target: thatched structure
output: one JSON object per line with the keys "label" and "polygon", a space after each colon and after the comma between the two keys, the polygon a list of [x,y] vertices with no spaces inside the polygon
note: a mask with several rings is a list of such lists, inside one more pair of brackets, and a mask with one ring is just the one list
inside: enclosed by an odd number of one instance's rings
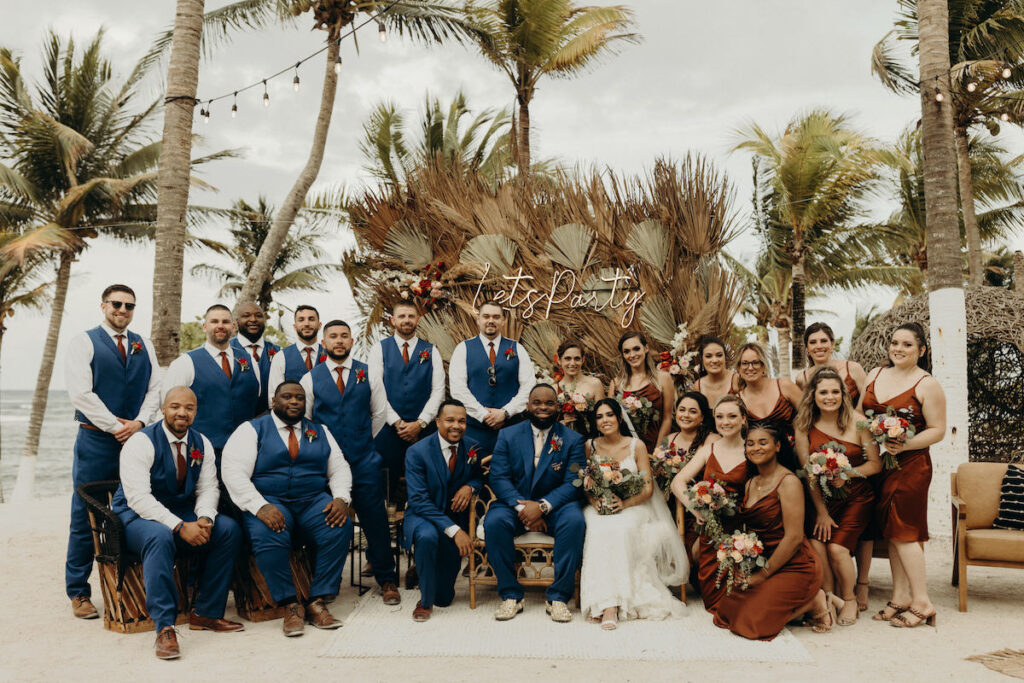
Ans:
{"label": "thatched structure", "polygon": [[[966,295],[968,342],[968,384],[970,439],[970,460],[1010,462],[1024,460],[1024,300],[1024,296],[1002,288],[984,286],[967,288]],[[873,322],[853,341],[850,357],[869,369],[887,363],[889,341],[892,333],[902,322],[917,321],[928,331],[929,315],[927,293],[909,299]]]}
{"label": "thatched structure", "polygon": [[[422,169],[410,177],[408,187],[381,187],[356,200],[349,212],[359,248],[345,259],[344,267],[366,322],[366,336],[380,336],[382,320],[397,300],[416,302],[425,314],[420,330],[448,358],[457,342],[476,334],[473,303],[510,289],[510,279],[521,271],[534,279],[519,285],[519,294],[530,288],[556,293],[549,311],[543,298],[528,318],[528,306],[511,307],[509,336],[520,338],[539,367],[547,370],[560,341],[570,336],[581,340],[591,353],[591,371],[608,378],[617,368],[617,341],[624,329],[643,329],[657,350],[674,350],[674,358],[684,358],[702,334],[727,332],[741,302],[738,282],[718,265],[717,254],[737,231],[732,191],[725,177],[701,158],[688,158],[680,164],[659,161],[650,175],[640,178],[565,175],[530,183],[515,178],[492,186],[461,170]],[[631,317],[629,305],[601,307],[614,294],[609,279],[618,273],[623,279],[615,284],[615,301],[643,294]],[[686,324],[686,335],[678,335],[682,323]],[[558,281],[557,273],[571,272]]]}

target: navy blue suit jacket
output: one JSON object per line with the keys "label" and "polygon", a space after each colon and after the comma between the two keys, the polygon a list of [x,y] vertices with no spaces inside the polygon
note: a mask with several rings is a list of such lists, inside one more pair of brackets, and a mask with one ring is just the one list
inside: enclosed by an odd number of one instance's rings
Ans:
{"label": "navy blue suit jacket", "polygon": [[404,520],[404,531],[406,546],[410,547],[417,528],[425,524],[434,525],[439,534],[454,524],[466,531],[469,508],[460,513],[453,513],[450,508],[450,501],[457,491],[467,484],[476,492],[482,487],[482,475],[479,462],[469,463],[467,455],[470,449],[464,439],[459,444],[455,473],[450,472],[441,451],[441,446],[437,434],[432,434],[409,447],[406,453],[406,481],[408,496],[408,506]]}
{"label": "navy blue suit jacket", "polygon": [[534,441],[531,422],[525,421],[500,430],[494,450],[489,477],[489,483],[497,499],[513,509],[519,500],[535,500],[546,499],[554,511],[568,503],[581,501],[580,489],[571,485],[576,476],[570,466],[576,462],[581,468],[586,462],[583,438],[557,421],[549,432],[536,467],[534,467]]}

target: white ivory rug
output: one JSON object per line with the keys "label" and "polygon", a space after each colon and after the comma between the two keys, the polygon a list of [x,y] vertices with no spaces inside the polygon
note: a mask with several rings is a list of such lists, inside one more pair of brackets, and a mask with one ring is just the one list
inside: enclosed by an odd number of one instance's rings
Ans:
{"label": "white ivory rug", "polygon": [[587,623],[576,610],[570,624],[556,624],[546,615],[543,593],[527,591],[524,612],[509,622],[496,622],[492,616],[498,604],[497,594],[484,591],[476,610],[471,610],[464,594],[457,595],[455,603],[447,608],[434,608],[431,619],[423,623],[412,622],[411,613],[419,597],[418,591],[403,590],[401,606],[385,606],[375,591],[368,593],[344,620],[345,626],[336,632],[319,656],[344,658],[395,657],[458,657],[560,659],[606,659],[679,661],[698,660],[792,662],[810,662],[813,658],[787,628],[771,642],[749,641],[714,626],[711,616],[700,606],[690,604],[687,616],[678,620],[621,622],[615,631],[602,631],[597,624]]}

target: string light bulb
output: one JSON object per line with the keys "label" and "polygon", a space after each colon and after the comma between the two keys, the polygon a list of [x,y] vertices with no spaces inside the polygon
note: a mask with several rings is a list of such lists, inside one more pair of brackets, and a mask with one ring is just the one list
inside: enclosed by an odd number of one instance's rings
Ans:
{"label": "string light bulb", "polygon": [[293,89],[295,92],[299,92],[300,86],[300,78],[298,74],[298,68],[301,63],[296,63],[295,71],[295,75],[293,81]]}
{"label": "string light bulb", "polygon": [[334,72],[336,75],[340,75],[342,70],[342,58],[340,54],[336,58],[334,65]]}
{"label": "string light bulb", "polygon": [[1007,112],[1003,112],[1002,114],[1001,112],[1000,118],[1003,122],[1007,122],[1010,120],[1010,116]]}
{"label": "string light bulb", "polygon": [[382,22],[378,21],[378,31],[379,39],[381,43],[385,43],[387,39],[386,29]]}
{"label": "string light bulb", "polygon": [[231,118],[235,119],[238,111],[237,100],[237,90],[234,93],[234,99],[231,110]]}
{"label": "string light bulb", "polygon": [[206,108],[203,114],[204,120],[204,124],[208,123],[210,119],[210,107],[212,104],[212,100],[209,100]]}
{"label": "string light bulb", "polygon": [[970,92],[974,93],[977,89],[977,83],[976,83],[972,81],[967,84],[966,89]]}
{"label": "string light bulb", "polygon": [[1003,79],[1009,79],[1012,74],[1011,66],[1007,65],[1002,68],[1001,75]]}
{"label": "string light bulb", "polygon": [[944,100],[944,96],[942,92],[937,89],[935,91],[935,101],[938,103],[942,103]]}
{"label": "string light bulb", "polygon": [[264,78],[263,82],[264,88],[263,101],[264,107],[269,107],[270,100],[269,95],[267,89],[266,81]]}

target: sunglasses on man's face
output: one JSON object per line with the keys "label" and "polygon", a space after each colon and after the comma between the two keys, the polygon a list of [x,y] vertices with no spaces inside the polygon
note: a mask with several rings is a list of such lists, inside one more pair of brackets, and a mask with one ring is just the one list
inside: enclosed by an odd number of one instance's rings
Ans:
{"label": "sunglasses on man's face", "polygon": [[125,302],[113,300],[109,300],[105,302],[109,304],[116,310],[120,310],[123,305],[126,311],[133,311],[137,305],[135,303]]}
{"label": "sunglasses on man's face", "polygon": [[496,380],[496,372],[494,366],[487,367],[488,379],[488,384],[492,387],[496,386],[497,381]]}

